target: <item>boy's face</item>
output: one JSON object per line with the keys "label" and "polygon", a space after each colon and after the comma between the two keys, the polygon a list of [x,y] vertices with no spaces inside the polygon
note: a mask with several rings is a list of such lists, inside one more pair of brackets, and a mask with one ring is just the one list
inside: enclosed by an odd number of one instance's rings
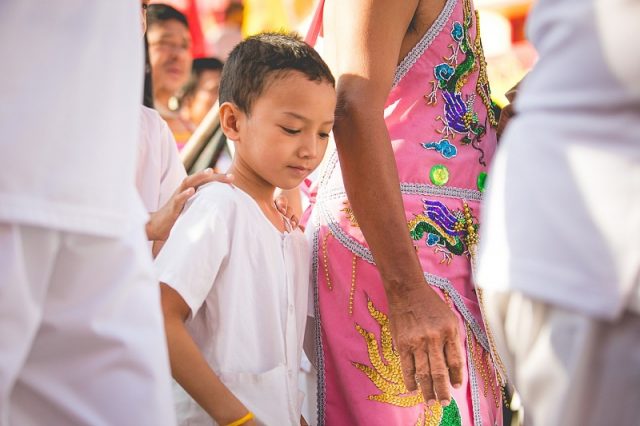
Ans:
{"label": "boy's face", "polygon": [[148,28],[147,35],[149,46],[149,56],[151,65],[154,88],[166,91],[175,94],[186,83],[190,75],[192,60],[191,51],[191,37],[188,28],[182,23],[174,19],[155,23]]}
{"label": "boy's face", "polygon": [[246,167],[248,172],[254,173],[256,178],[267,182],[273,186],[283,189],[295,188],[318,166],[324,155],[327,145],[330,132],[333,126],[336,103],[336,92],[332,85],[325,81],[310,81],[303,73],[292,71],[283,76],[279,76],[269,81],[262,94],[254,101],[250,116],[240,112],[238,119],[236,140],[235,167]]}

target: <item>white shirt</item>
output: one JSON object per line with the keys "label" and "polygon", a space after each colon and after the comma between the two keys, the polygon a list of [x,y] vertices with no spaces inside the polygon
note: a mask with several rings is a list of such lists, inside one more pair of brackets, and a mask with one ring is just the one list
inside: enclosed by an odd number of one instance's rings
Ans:
{"label": "white shirt", "polygon": [[18,223],[104,236],[122,235],[131,223],[144,223],[146,216],[134,186],[140,100],[142,96],[143,57],[139,4],[134,0],[93,1],[67,0],[51,2],[10,0],[0,3],[0,56],[3,66],[0,90],[0,221]]}
{"label": "white shirt", "polygon": [[[241,190],[225,184],[212,183],[202,187],[192,199],[172,230],[169,238],[155,261],[160,280],[175,289],[190,307],[192,315],[185,324],[208,363],[225,384],[256,416],[261,425],[299,425],[302,396],[298,388],[298,377],[307,309],[310,250],[304,236],[300,230],[282,234],[269,222],[253,199]],[[180,425],[213,425],[213,421],[182,389],[176,389],[176,407]]]}
{"label": "white shirt", "polygon": [[[596,28],[593,0],[539,0],[529,19],[530,37],[540,55],[539,62],[522,84],[515,106],[517,114],[507,129],[490,172],[482,220],[477,281],[484,287],[496,290],[516,290],[535,298],[602,318],[615,318],[640,299],[640,94],[633,94],[614,77],[603,58]],[[627,47],[630,55],[637,51],[631,39]]]}
{"label": "white shirt", "polygon": [[180,160],[175,140],[167,124],[160,116],[158,112],[141,105],[140,137],[138,147],[138,156],[136,174],[136,187],[148,212],[155,212],[169,200],[186,176],[186,172]]}

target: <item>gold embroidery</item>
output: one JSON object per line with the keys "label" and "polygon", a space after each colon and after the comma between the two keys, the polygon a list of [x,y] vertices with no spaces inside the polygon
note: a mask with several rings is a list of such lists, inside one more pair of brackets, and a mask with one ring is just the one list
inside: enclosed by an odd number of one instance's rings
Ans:
{"label": "gold embroidery", "polygon": [[352,260],[352,266],[351,285],[349,297],[349,315],[353,315],[353,305],[355,293],[356,279],[356,271],[357,257],[354,253]]}
{"label": "gold embroidery", "polygon": [[329,273],[328,258],[327,243],[328,237],[332,234],[328,231],[324,236],[322,242],[323,265],[324,267],[325,277],[328,289],[332,292],[333,288],[330,278]]}
{"label": "gold embroidery", "polygon": [[344,208],[340,211],[344,212],[352,227],[359,227],[359,225],[348,200],[343,202]]}

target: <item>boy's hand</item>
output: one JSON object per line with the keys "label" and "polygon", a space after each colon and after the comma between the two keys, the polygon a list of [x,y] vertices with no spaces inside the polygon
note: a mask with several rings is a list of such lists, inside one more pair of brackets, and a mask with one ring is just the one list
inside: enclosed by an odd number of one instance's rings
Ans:
{"label": "boy's hand", "polygon": [[293,230],[298,226],[298,219],[293,210],[289,205],[288,200],[285,196],[281,195],[274,200],[274,203],[277,210],[284,216],[288,219],[291,226]]}
{"label": "boy's hand", "polygon": [[148,240],[153,241],[163,241],[167,239],[170,231],[178,217],[182,211],[186,202],[195,192],[201,185],[215,181],[230,184],[233,180],[233,175],[214,173],[212,169],[208,168],[185,178],[169,200],[157,211],[150,214],[150,218],[146,226],[146,231]]}

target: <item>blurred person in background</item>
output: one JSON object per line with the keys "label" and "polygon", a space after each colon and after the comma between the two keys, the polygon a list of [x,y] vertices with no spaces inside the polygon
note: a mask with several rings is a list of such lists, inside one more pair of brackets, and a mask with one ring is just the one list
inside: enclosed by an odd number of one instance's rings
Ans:
{"label": "blurred person in background", "polygon": [[515,114],[507,125],[488,183],[477,279],[485,295],[487,319],[506,368],[523,402],[525,425],[562,426],[637,425],[640,417],[640,241],[640,50],[631,42],[640,38],[640,0],[539,0],[530,14],[528,28],[530,39],[539,52],[539,62],[521,83],[514,104]]}
{"label": "blurred person in background", "polygon": [[154,96],[154,106],[161,116],[167,123],[173,134],[179,149],[181,149],[188,140],[195,128],[194,124],[181,116],[178,110],[177,96],[182,88],[188,81],[191,71],[192,60],[191,51],[191,37],[187,20],[184,14],[170,6],[163,4],[152,4],[148,6],[147,21],[147,36],[149,47],[149,56],[151,65]]}
{"label": "blurred person in background", "polygon": [[217,101],[223,62],[216,58],[198,58],[193,61],[191,76],[189,80],[183,89],[180,101],[182,114],[185,119],[193,123],[197,126]]}

